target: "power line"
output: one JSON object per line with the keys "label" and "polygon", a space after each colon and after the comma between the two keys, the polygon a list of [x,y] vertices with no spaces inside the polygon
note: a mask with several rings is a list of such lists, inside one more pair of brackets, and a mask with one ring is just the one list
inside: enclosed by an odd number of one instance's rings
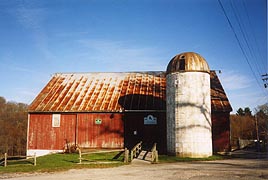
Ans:
{"label": "power line", "polygon": [[[235,3],[234,5],[232,0],[231,1],[231,7],[234,13],[235,17],[235,18],[238,23],[241,34],[242,32],[242,37],[243,37],[247,47],[249,51],[252,58],[255,58],[256,61],[253,61],[253,63],[255,66],[259,74],[259,75],[264,74],[260,72],[260,69],[257,62],[257,58],[255,54],[257,53],[254,53],[252,48],[249,44],[249,39],[243,29],[245,29],[246,29],[245,27],[243,28],[242,25],[242,21],[240,17],[239,18],[239,14],[240,13],[236,13],[235,6],[236,8]],[[238,12],[238,10],[236,11]]]}
{"label": "power line", "polygon": [[248,65],[249,65],[251,71],[254,77],[257,82],[257,83],[261,89],[263,89],[259,82],[257,77],[256,76],[250,63],[249,64],[249,60],[245,52],[239,39],[230,20],[221,2],[221,0],[218,0],[218,1],[225,16],[228,22],[228,23],[232,30],[234,34],[240,48],[242,52],[242,53],[244,56]]}
{"label": "power line", "polygon": [[268,27],[267,22],[268,18],[267,20],[268,12],[267,10],[268,6],[267,0],[265,0],[265,14],[266,12],[265,17],[265,22],[266,34],[266,38],[265,36],[266,40],[266,50],[265,55],[267,66],[267,72],[268,70],[268,58],[267,54],[268,50],[268,43],[267,45],[268,40],[267,29]]}
{"label": "power line", "polygon": [[268,63],[266,59],[265,55],[263,55],[260,51],[260,47],[257,41],[257,39],[255,35],[254,29],[251,27],[253,27],[250,19],[249,16],[247,8],[245,4],[245,1],[242,1],[243,5],[246,15],[248,22],[249,22],[251,34],[253,35],[253,38],[256,46],[255,46],[258,51],[259,58],[262,60],[262,64],[264,69],[264,72],[267,72],[268,67]]}

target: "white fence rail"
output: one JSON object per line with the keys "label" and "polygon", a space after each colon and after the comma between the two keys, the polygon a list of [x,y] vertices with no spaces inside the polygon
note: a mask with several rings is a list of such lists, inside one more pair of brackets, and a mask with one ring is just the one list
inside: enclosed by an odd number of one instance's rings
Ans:
{"label": "white fence rail", "polygon": [[35,167],[36,165],[36,154],[35,154],[32,156],[8,156],[7,152],[6,154],[5,152],[4,157],[0,162],[1,165],[2,163],[4,167],[7,167],[8,166],[8,162],[15,162],[15,163],[17,162],[28,161],[32,160],[31,164],[32,163]]}

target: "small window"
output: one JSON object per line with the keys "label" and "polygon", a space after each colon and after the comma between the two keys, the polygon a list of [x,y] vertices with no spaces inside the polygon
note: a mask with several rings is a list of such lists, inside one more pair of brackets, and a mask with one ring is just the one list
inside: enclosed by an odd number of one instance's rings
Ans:
{"label": "small window", "polygon": [[60,114],[53,114],[52,117],[52,127],[60,127],[60,116],[61,118]]}
{"label": "small window", "polygon": [[185,70],[185,59],[181,59],[179,62],[179,70]]}

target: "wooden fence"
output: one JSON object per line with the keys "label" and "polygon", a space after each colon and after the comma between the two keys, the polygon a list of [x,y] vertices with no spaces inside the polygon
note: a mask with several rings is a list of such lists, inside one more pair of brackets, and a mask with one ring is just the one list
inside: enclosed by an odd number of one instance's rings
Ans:
{"label": "wooden fence", "polygon": [[4,157],[2,162],[0,162],[1,165],[2,163],[4,167],[7,167],[9,161],[10,162],[15,162],[15,163],[17,162],[28,161],[32,159],[33,159],[32,165],[33,164],[35,167],[36,165],[36,154],[33,155],[35,156],[8,156],[7,152],[6,154],[5,152]]}
{"label": "wooden fence", "polygon": [[[125,149],[109,150],[97,151],[87,152],[83,152],[83,154],[81,149],[79,149],[79,164],[82,164],[82,161],[87,161],[91,163],[97,163],[97,162],[93,160],[95,159],[86,158],[82,156],[86,155],[90,155],[103,153],[107,153],[118,152],[120,155],[120,153],[124,153],[124,163],[127,163],[129,158],[128,159],[129,155],[129,151],[126,147]],[[101,162],[99,163],[104,163],[102,162]]]}
{"label": "wooden fence", "polygon": [[151,161],[153,163],[157,163],[158,161],[158,152],[156,148],[157,143],[154,143],[154,144],[151,150],[152,154]]}
{"label": "wooden fence", "polygon": [[142,149],[142,141],[141,141],[137,144],[131,149],[130,160],[131,162],[134,158],[138,157],[138,156]]}
{"label": "wooden fence", "polygon": [[[138,143],[137,143],[132,149],[130,153],[130,162],[135,158],[140,158],[138,159],[142,158],[144,160],[150,161],[152,163],[157,163],[158,161],[158,152],[156,148],[157,144],[158,143],[154,143],[152,148],[149,150],[144,150],[142,147],[142,141]],[[142,157],[139,157],[140,156]]]}

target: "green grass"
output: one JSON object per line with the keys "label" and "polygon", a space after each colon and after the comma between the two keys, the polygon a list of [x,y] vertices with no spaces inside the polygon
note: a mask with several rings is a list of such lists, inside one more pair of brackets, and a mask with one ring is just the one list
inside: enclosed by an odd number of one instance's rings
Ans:
{"label": "green grass", "polygon": [[[46,172],[65,171],[70,169],[93,168],[103,168],[114,167],[124,165],[123,158],[122,154],[117,160],[113,160],[117,153],[113,152],[114,153],[102,153],[85,155],[81,156],[86,159],[90,159],[90,161],[83,161],[82,164],[79,164],[79,154],[53,154],[40,157],[37,158],[37,164],[35,167],[33,164],[33,160],[22,161],[18,162],[9,162],[7,167],[0,166],[0,174],[11,173],[22,173],[26,172],[30,173],[41,172]],[[173,156],[161,155],[159,157],[159,163],[183,162],[196,161],[208,161],[225,159],[225,156],[215,155],[208,158],[181,158]],[[99,163],[91,163],[92,161],[97,162]],[[105,162],[113,162],[111,163],[103,163]]]}
{"label": "green grass", "polygon": [[[83,158],[86,158],[92,160],[100,162],[96,164],[84,164],[83,162],[87,163],[87,161],[83,161],[82,164],[78,164],[79,162],[79,154],[53,154],[40,157],[37,158],[37,164],[35,167],[33,164],[33,159],[21,162],[23,161],[15,162],[8,162],[8,166],[6,167],[0,166],[0,175],[6,173],[33,172],[48,172],[63,171],[71,169],[90,168],[101,168],[114,167],[119,166],[124,164],[121,156],[119,159],[113,160],[111,159],[117,154],[115,153],[111,153],[107,154],[98,154],[84,155]],[[106,161],[111,162],[112,161],[114,163],[101,163],[104,162],[108,162]]]}

